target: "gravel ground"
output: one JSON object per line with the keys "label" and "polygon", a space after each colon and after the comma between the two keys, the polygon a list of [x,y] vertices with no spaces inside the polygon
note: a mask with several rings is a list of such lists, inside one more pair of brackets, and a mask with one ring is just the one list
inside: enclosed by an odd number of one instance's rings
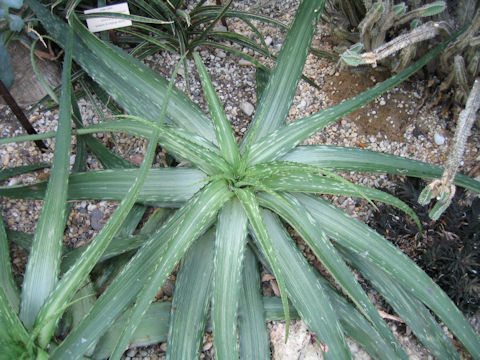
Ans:
{"label": "gravel ground", "polygon": [[[330,144],[360,147],[443,165],[445,161],[454,130],[453,116],[435,103],[431,82],[415,80],[393,89],[365,107],[335,123],[307,140],[304,144]],[[200,48],[200,53],[211,75],[214,85],[225,108],[238,138],[242,136],[254,114],[256,101],[255,71],[252,66],[222,51]],[[369,87],[382,79],[382,74],[366,71],[357,75],[339,70],[335,63],[309,56],[303,73],[321,86],[319,91],[301,80],[288,121],[293,121],[332,105]],[[116,203],[104,201],[75,201],[65,236],[65,244],[71,247],[77,247],[91,240],[115,208]],[[318,359],[321,355],[318,347],[301,321],[293,323],[289,343],[284,345],[284,322],[274,322],[269,325],[274,359]],[[33,234],[42,202],[1,199],[0,207],[8,228]],[[51,162],[53,151],[42,153],[31,143],[0,145],[1,168],[31,164],[38,161]],[[99,135],[98,138],[107,144],[116,144],[113,148],[116,152],[134,163],[139,164],[143,158],[144,142],[134,137],[125,135]],[[290,24],[298,2],[293,0],[281,2],[248,0],[236,6],[245,10],[255,6],[258,11]],[[331,197],[332,201],[357,218],[366,220],[373,210],[362,200],[340,197]],[[397,323],[391,322],[391,327],[404,345],[411,359],[433,359],[406,330],[396,331]],[[469,139],[461,171],[467,173],[473,169],[480,159],[480,133],[476,127]],[[39,132],[56,130],[59,111],[41,110],[32,112],[29,119]],[[146,59],[147,64],[168,77],[179,58],[166,53],[158,53]],[[146,348],[130,349],[125,354],[124,359],[162,359],[165,355],[165,343]],[[15,136],[24,133],[19,127],[9,109],[4,107],[0,109],[0,137]],[[376,187],[394,187],[391,181],[386,175],[369,175],[348,173],[345,177],[358,183]],[[267,25],[260,28],[274,54],[280,49],[285,33],[274,26]],[[191,81],[191,98],[207,110],[198,78],[193,74],[194,63],[189,61]],[[314,39],[314,45],[331,51],[333,44],[327,25],[321,24]],[[7,184],[29,183],[48,178],[48,170],[11,179]],[[89,102],[82,100],[80,106],[85,123],[93,123],[100,121],[93,107]],[[26,253],[14,245],[12,249],[16,274],[23,272]],[[213,358],[213,344],[211,334],[206,334],[200,358]],[[367,359],[365,352],[351,340],[350,345],[356,359]],[[244,24],[228,22],[229,29],[252,35]],[[93,170],[101,167],[95,157],[88,157],[88,169]],[[183,75],[176,78],[176,86],[185,91],[185,81]],[[53,148],[54,141],[47,139],[47,145]],[[155,162],[157,167],[162,160],[160,155]],[[478,329],[478,316],[472,319]],[[163,299],[169,299],[171,294],[166,293]]]}

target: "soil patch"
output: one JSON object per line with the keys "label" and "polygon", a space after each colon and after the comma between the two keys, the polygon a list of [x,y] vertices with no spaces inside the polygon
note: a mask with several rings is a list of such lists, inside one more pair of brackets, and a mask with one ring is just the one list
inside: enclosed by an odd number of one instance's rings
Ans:
{"label": "soil patch", "polygon": [[[408,84],[405,84],[398,87],[393,91],[376,99],[363,107],[348,115],[347,118],[356,123],[359,128],[359,134],[368,135],[386,135],[388,139],[401,142],[407,126],[412,123],[412,117],[414,114],[409,105],[412,101],[416,103],[421,96],[413,86]],[[337,104],[346,99],[353,97],[374,86],[378,83],[388,78],[389,74],[386,72],[379,72],[372,69],[364,69],[366,70],[354,71],[346,70],[338,72],[331,76],[326,76],[324,89],[329,95],[332,105]]]}

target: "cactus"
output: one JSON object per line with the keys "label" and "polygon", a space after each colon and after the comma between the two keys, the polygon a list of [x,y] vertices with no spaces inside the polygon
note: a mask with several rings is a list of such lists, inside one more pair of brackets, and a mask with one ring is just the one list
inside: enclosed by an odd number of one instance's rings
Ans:
{"label": "cactus", "polygon": [[[480,106],[480,79],[476,78],[467,100],[465,109],[460,113],[452,147],[451,147],[444,172],[441,179],[435,180],[425,187],[419,197],[418,202],[423,205],[427,205],[435,197],[437,201],[430,212],[430,216],[433,220],[437,220],[450,204],[455,194],[456,189],[453,182],[464,153],[466,143],[472,126],[474,122],[476,113]],[[455,62],[463,62],[463,58],[458,54],[455,58]]]}
{"label": "cactus", "polygon": [[[363,18],[356,27],[359,40],[366,53],[352,52],[351,48],[344,52],[341,57],[341,61],[348,66],[357,66],[361,64],[371,64],[376,67],[378,61],[383,60],[392,55],[401,51],[396,61],[381,61],[392,70],[398,71],[407,66],[416,55],[416,49],[413,45],[437,36],[440,32],[450,33],[451,28],[444,22],[428,22],[422,25],[422,19],[441,13],[446,9],[446,3],[442,1],[436,1],[407,11],[409,6],[404,2],[394,5],[392,0],[380,0],[368,6]],[[338,17],[343,28],[352,15]],[[330,0],[330,9],[342,10],[336,4],[342,1]],[[334,20],[334,33],[343,39],[348,40],[336,29]],[[390,41],[386,41],[392,31],[396,36]],[[349,14],[354,8],[349,6]],[[352,4],[348,0],[345,4]],[[406,28],[402,25],[409,24]],[[355,25],[350,22],[350,26]]]}

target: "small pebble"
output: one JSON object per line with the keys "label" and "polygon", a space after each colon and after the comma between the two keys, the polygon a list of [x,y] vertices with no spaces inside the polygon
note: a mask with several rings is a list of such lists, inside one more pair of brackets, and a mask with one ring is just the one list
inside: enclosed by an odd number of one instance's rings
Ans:
{"label": "small pebble", "polygon": [[254,106],[250,103],[245,101],[240,104],[240,108],[244,114],[248,115],[246,116],[250,116],[253,114],[254,110]]}
{"label": "small pebble", "polygon": [[434,141],[435,143],[436,144],[440,146],[445,144],[445,137],[439,133],[435,133],[434,137]]}
{"label": "small pebble", "polygon": [[253,63],[249,61],[242,58],[238,61],[238,65],[243,66],[253,66]]}
{"label": "small pebble", "polygon": [[273,39],[269,36],[268,35],[265,39],[265,42],[267,46],[270,46],[272,43]]}
{"label": "small pebble", "polygon": [[135,348],[131,348],[133,349],[129,349],[126,353],[126,356],[133,357],[136,355],[137,351]]}

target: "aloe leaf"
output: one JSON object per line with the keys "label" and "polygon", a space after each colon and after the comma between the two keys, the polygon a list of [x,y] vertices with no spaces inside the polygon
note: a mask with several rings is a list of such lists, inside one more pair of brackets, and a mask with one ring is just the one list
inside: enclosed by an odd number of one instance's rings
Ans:
{"label": "aloe leaf", "polygon": [[[416,62],[401,72],[394,76],[360,94],[341,103],[289,124],[269,133],[263,133],[264,137],[259,139],[252,147],[249,155],[248,164],[254,164],[274,160],[284,156],[302,142],[331,123],[371,101],[389,89],[397,85],[416,72],[431,60],[439,55],[451,41],[458,37],[463,30],[461,30],[437,46]],[[261,100],[268,102],[267,92]]]}
{"label": "aloe leaf", "polygon": [[61,249],[66,215],[68,179],[70,160],[71,108],[71,86],[70,82],[73,34],[70,30],[67,35],[67,41],[62,78],[62,89],[60,103],[60,114],[53,162],[44,202],[37,225],[32,248],[26,267],[22,290],[20,317],[27,328],[31,329],[35,321],[38,311],[57,283],[59,273]]}
{"label": "aloe leaf", "polygon": [[[213,151],[201,145],[206,141],[196,141],[197,137],[190,138],[185,130],[178,130],[170,126],[163,126],[154,124],[149,121],[142,118],[130,115],[121,115],[120,117],[126,119],[133,120],[134,124],[139,122],[147,125],[159,131],[159,141],[162,146],[181,158],[187,159],[202,170],[210,174],[220,171],[223,172],[228,172],[230,168],[223,158]],[[124,128],[118,127],[119,123],[106,122],[97,125],[91,126],[78,132],[79,134],[88,132],[109,131],[118,131],[125,132]]]}
{"label": "aloe leaf", "polygon": [[193,53],[194,58],[200,78],[212,119],[217,142],[223,157],[235,168],[237,167],[240,161],[240,153],[229,121],[226,116],[225,112],[211,81],[207,71],[200,57],[197,53]]}
{"label": "aloe leaf", "polygon": [[[261,281],[260,277],[259,266],[254,254],[247,245],[245,249],[245,256],[241,288],[240,290],[238,320],[238,328],[240,347],[240,359],[250,360],[265,359],[270,359],[270,346],[265,319],[267,304],[262,301],[261,289],[260,287]],[[284,320],[283,306],[280,300],[279,312]],[[290,314],[293,318],[294,309],[290,309]]]}
{"label": "aloe leaf", "polygon": [[418,227],[421,227],[418,217],[412,209],[405,203],[394,196],[382,191],[359,185],[354,185],[360,189],[355,190],[336,180],[324,176],[308,174],[283,174],[273,175],[262,181],[262,183],[269,188],[275,191],[300,192],[324,194],[331,194],[358,197],[364,196],[369,199],[379,201],[393,206],[403,211],[410,216],[414,220]]}
{"label": "aloe leaf", "polygon": [[10,168],[8,168],[0,170],[0,181],[4,181],[10,178],[11,177],[38,170],[46,168],[50,166],[50,164],[44,163],[39,163],[37,164],[36,164],[21,166]]}
{"label": "aloe leaf", "polygon": [[258,67],[256,69],[256,77],[257,105],[257,107],[262,97],[268,83],[269,78],[270,74],[268,70]]}
{"label": "aloe leaf", "polygon": [[[168,327],[171,309],[171,302],[156,302],[151,304],[145,315],[142,319],[141,325],[137,329],[129,344],[131,347],[146,346],[158,343],[167,340]],[[128,313],[124,313],[110,328],[106,334],[101,337],[97,345],[93,354],[93,359],[106,359],[111,353],[118,337],[125,326],[128,319]]]}
{"label": "aloe leaf", "polygon": [[212,222],[217,210],[233,195],[223,181],[216,181],[206,186],[180,209],[156,232],[152,236],[130,261],[96,302],[94,308],[54,351],[51,356],[51,360],[72,359],[78,359],[88,348],[89,343],[102,335],[114,321],[134,300],[136,295],[144,286],[146,279],[152,275],[152,271],[159,263],[162,268],[157,268],[157,272],[171,271],[175,265],[180,259],[188,248],[193,239],[180,239],[174,236],[181,227],[186,227],[185,218],[186,213],[194,215],[201,212],[205,215],[209,215]]}
{"label": "aloe leaf", "polygon": [[26,329],[23,326],[16,312],[12,307],[10,302],[5,293],[3,287],[0,287],[0,343],[4,346],[8,344],[21,343],[19,344],[27,345],[29,341],[29,336]]}
{"label": "aloe leaf", "polygon": [[262,205],[268,207],[273,210],[288,222],[298,233],[303,238],[319,260],[366,318],[371,322],[385,340],[392,345],[399,358],[407,358],[393,335],[357,281],[354,276],[328,238],[314,219],[295,197],[286,193],[282,197],[283,201],[267,194],[259,194],[259,198]]}
{"label": "aloe leaf", "polygon": [[213,286],[212,309],[214,343],[216,357],[223,359],[238,359],[239,355],[237,343],[237,321],[238,301],[240,294],[242,276],[241,273],[247,234],[247,223],[248,219],[238,199],[232,198],[222,209],[219,214],[216,231]]}
{"label": "aloe leaf", "polygon": [[[195,169],[179,167],[177,168],[156,168],[149,171],[143,187],[138,195],[137,202],[147,203],[156,202],[162,202],[177,207],[192,197],[205,183],[205,174]],[[109,170],[80,173],[71,175],[69,181],[68,200],[80,200],[91,199],[121,201],[134,181],[138,173],[138,169],[125,169],[123,170]],[[37,199],[44,199],[47,182],[41,182],[33,185],[25,185],[5,187],[0,187],[0,196],[12,198]]]}
{"label": "aloe leaf", "polygon": [[[279,55],[276,64],[262,98],[249,129],[242,140],[242,149],[249,151],[250,145],[284,124],[294,97],[297,87],[317,24],[324,7],[325,0],[313,0],[311,1],[302,1],[299,6],[293,23],[286,37]],[[251,155],[256,154],[256,152],[251,152]],[[290,55],[295,53],[295,57]]]}
{"label": "aloe leaf", "polygon": [[18,288],[15,283],[12,271],[12,265],[10,259],[10,254],[7,235],[1,214],[0,215],[0,288],[2,288],[9,303],[13,310],[17,313],[19,308],[20,300]]}
{"label": "aloe leaf", "polygon": [[[170,266],[162,263],[163,258],[167,257],[170,253],[173,259],[183,252],[173,246],[158,262],[152,270],[147,282],[137,297],[135,304],[132,309],[130,319],[127,326],[118,341],[115,350],[112,354],[111,359],[119,359],[138,325],[143,315],[168,275],[173,268],[174,264],[168,263]],[[169,242],[181,244],[185,247],[189,247],[216,214],[226,201],[234,193],[226,194],[222,197],[216,202],[211,205],[207,201],[199,203],[184,215],[183,223]],[[221,183],[220,186],[225,185]]]}
{"label": "aloe leaf", "polygon": [[[47,346],[54,331],[55,325],[61,314],[58,310],[64,308],[75,292],[91,271],[119,228],[128,216],[133,206],[147,176],[155,156],[155,152],[160,134],[158,129],[155,129],[152,134],[143,160],[140,168],[134,181],[114,213],[100,231],[94,240],[82,254],[72,267],[67,271],[49,296],[40,310],[35,322],[35,326],[34,333],[38,331],[39,337],[39,344],[44,348]],[[157,121],[161,123],[164,120],[166,107],[173,84],[171,80],[167,93],[162,111]],[[178,71],[178,66],[174,72]]]}
{"label": "aloe leaf", "polygon": [[465,346],[468,351],[477,359],[480,352],[480,340],[478,336],[465,319],[459,310],[442,290],[416,265],[404,254],[385,239],[366,225],[348,215],[323,199],[299,194],[295,197],[305,206],[318,223],[329,236],[341,245],[353,252],[363,256],[398,281],[406,291],[420,300],[440,318]]}
{"label": "aloe leaf", "polygon": [[290,319],[289,314],[288,299],[286,294],[286,290],[284,276],[276,255],[270,236],[261,216],[259,204],[253,192],[253,191],[240,188],[234,188],[235,193],[241,202],[244,209],[248,217],[249,222],[253,229],[257,239],[272,269],[280,291],[285,314],[286,324],[286,338],[288,338],[289,324]]}
{"label": "aloe leaf", "polygon": [[409,294],[398,284],[396,280],[359,255],[351,252],[346,249],[339,246],[341,252],[372,284],[392,307],[395,311],[408,325],[419,340],[439,359],[460,359],[454,347],[442,329],[428,310],[419,300]]}
{"label": "aloe leaf", "polygon": [[200,349],[206,324],[207,315],[210,305],[212,280],[214,268],[213,263],[214,254],[215,234],[213,229],[196,241],[190,248],[183,259],[175,284],[175,290],[173,298],[167,349],[167,359],[195,359],[199,357]]}
{"label": "aloe leaf", "polygon": [[[129,113],[153,120],[159,117],[161,110],[161,105],[166,95],[168,82],[141,62],[117,48],[111,45],[103,43],[76,21],[72,15],[71,20],[76,32],[74,39],[74,58],[96,82],[109,91],[111,96]],[[213,129],[209,118],[179,90],[174,89],[174,94],[168,105],[167,118],[192,132],[197,133],[209,139],[214,139]],[[41,21],[45,28],[63,47],[68,26],[58,18],[54,16],[36,0],[27,0],[27,3]],[[140,103],[139,99],[144,99]]]}
{"label": "aloe leaf", "polygon": [[[327,280],[320,276],[300,253],[295,243],[283,227],[278,217],[268,211],[264,211],[266,222],[272,232],[276,233],[275,242],[280,258],[291,270],[287,274],[287,285],[290,292],[291,299],[309,328],[317,334],[323,334],[325,324],[334,324],[335,319],[330,321],[331,313],[335,313],[345,333],[362,345],[367,352],[375,359],[398,359],[391,346],[377,331],[367,319],[341,294],[334,289]],[[267,319],[272,319],[275,314],[277,320],[283,319],[278,298],[264,298],[265,310],[269,309],[267,315]],[[327,321],[322,320],[321,315],[317,309],[321,309],[324,305],[327,317]],[[293,292],[304,284],[308,284],[305,289],[298,291],[296,298]],[[331,306],[324,301],[325,297],[329,299]],[[301,278],[306,280],[300,283]],[[305,294],[311,294],[306,298]],[[296,316],[294,312],[292,316]]]}
{"label": "aloe leaf", "polygon": [[279,263],[284,271],[288,294],[298,312],[305,321],[310,330],[316,333],[319,339],[328,351],[324,354],[326,359],[350,359],[351,355],[342,332],[342,328],[338,321],[335,311],[331,304],[322,284],[320,284],[313,274],[312,270],[306,265],[302,255],[297,249],[292,249],[289,244],[295,246],[292,240],[278,218],[267,210],[262,211],[263,219],[277,251],[277,256]]}
{"label": "aloe leaf", "polygon": [[[299,146],[294,149],[283,157],[282,160],[309,164],[318,166],[331,171],[349,171],[372,172],[380,172],[426,178],[440,178],[443,173],[443,168],[434,165],[393,155],[363,149],[335,146]],[[461,174],[456,174],[455,183],[457,185],[476,192],[480,192],[480,182]]]}

